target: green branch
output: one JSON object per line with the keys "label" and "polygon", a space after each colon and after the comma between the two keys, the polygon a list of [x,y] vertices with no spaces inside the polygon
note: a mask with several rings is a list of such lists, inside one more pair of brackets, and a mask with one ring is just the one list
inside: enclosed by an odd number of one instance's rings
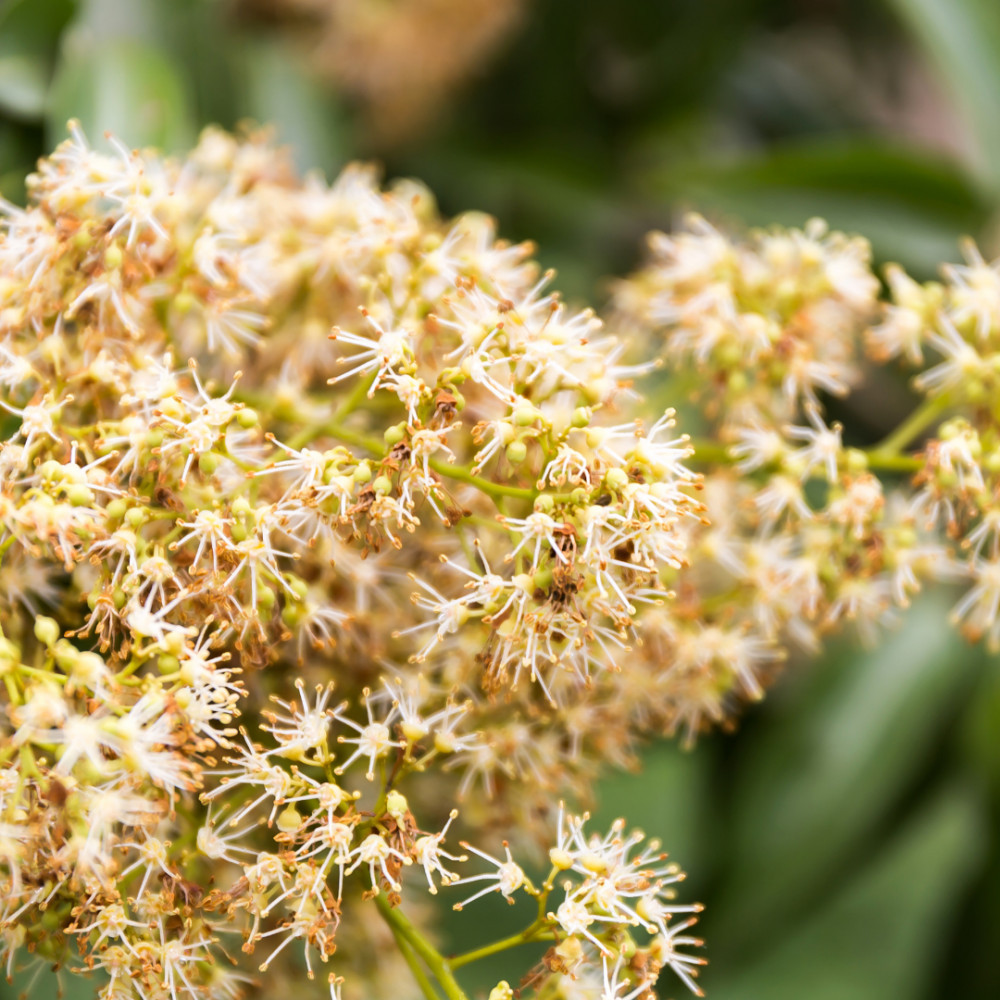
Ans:
{"label": "green branch", "polygon": [[427,1000],[441,1000],[439,995],[410,945],[395,926],[389,925],[401,953],[422,992]]}
{"label": "green branch", "polygon": [[552,928],[546,927],[546,921],[539,919],[534,922],[527,928],[521,932],[459,955],[449,959],[449,965],[454,969],[479,960],[502,951],[525,944],[555,939],[555,932]]}
{"label": "green branch", "polygon": [[394,934],[402,938],[425,963],[443,989],[448,1000],[469,1000],[466,996],[453,974],[449,963],[423,936],[401,911],[398,907],[392,907],[384,893],[380,893],[375,898],[376,906]]}

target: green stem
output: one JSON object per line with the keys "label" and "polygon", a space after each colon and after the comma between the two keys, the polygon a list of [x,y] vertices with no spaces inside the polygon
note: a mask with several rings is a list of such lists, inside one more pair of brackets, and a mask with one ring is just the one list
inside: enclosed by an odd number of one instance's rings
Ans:
{"label": "green stem", "polygon": [[[898,449],[904,445],[897,445],[895,451],[887,450],[884,442],[874,448],[863,451],[869,468],[886,472],[915,473],[923,467],[923,462],[915,456],[899,454]],[[718,442],[693,439],[692,444],[696,450],[692,460],[697,463],[731,465],[737,461],[729,453],[728,446]],[[911,429],[907,432],[911,436],[915,436],[923,428]]]}
{"label": "green stem", "polygon": [[916,456],[883,454],[876,450],[865,452],[867,459],[867,465],[872,469],[890,472],[909,473],[915,473],[921,469],[925,463]]}
{"label": "green stem", "polygon": [[454,466],[445,461],[432,457],[428,460],[430,467],[443,476],[472,485],[495,499],[501,497],[510,497],[525,500],[532,501],[539,495],[536,490],[499,484],[472,474],[467,468]]}
{"label": "green stem", "polygon": [[[467,468],[453,465],[443,459],[430,457],[428,465],[442,476],[469,484],[492,497],[510,497],[532,501],[539,495],[536,490],[495,483],[489,480],[472,474]],[[340,439],[346,443],[363,448],[376,455],[385,454],[385,445],[376,438],[351,429],[336,422],[330,421],[317,428],[318,432]]]}
{"label": "green stem", "polygon": [[427,1000],[441,1000],[432,983],[411,947],[406,940],[395,927],[391,927],[396,943],[414,978]]}
{"label": "green stem", "polygon": [[398,907],[392,907],[384,893],[379,893],[375,898],[375,904],[395,935],[401,936],[424,961],[441,986],[448,1000],[468,1000],[453,974],[449,963],[423,936],[401,911]]}
{"label": "green stem", "polygon": [[449,959],[449,965],[454,969],[508,949],[529,943],[554,939],[556,933],[550,928],[545,927],[546,922],[544,918],[536,920],[527,928],[519,933],[467,952]]}
{"label": "green stem", "polygon": [[729,453],[728,446],[721,443],[702,439],[693,439],[689,442],[694,449],[694,453],[691,457],[694,462],[731,464],[735,461]]}
{"label": "green stem", "polygon": [[885,458],[895,457],[923,431],[941,417],[951,404],[947,393],[926,399],[907,419],[871,450],[869,457],[875,455]]}

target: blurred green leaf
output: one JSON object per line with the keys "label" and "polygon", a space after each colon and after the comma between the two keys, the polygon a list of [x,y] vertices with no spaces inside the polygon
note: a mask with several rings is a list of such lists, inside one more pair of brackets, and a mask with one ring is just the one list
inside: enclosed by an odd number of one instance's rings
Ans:
{"label": "blurred green leaf", "polygon": [[890,5],[922,45],[944,78],[963,111],[979,147],[983,177],[993,190],[1000,190],[1000,117],[997,113],[997,99],[1000,94],[1000,5],[994,0],[888,0]]}
{"label": "blurred green leaf", "polygon": [[850,646],[824,665],[812,666],[807,695],[782,711],[780,690],[758,741],[749,745],[735,776],[736,806],[733,819],[734,867],[728,891],[718,906],[720,941],[744,950],[754,946],[754,935],[773,932],[772,920],[794,918],[796,910],[822,891],[859,841],[896,805],[938,741],[942,727],[971,683],[981,658],[944,626],[948,607],[939,598],[924,601],[908,612],[904,627],[865,654]]}
{"label": "blurred green leaf", "polygon": [[0,111],[25,120],[39,120],[44,113],[46,97],[60,34],[72,16],[75,5],[73,0],[14,0],[0,7]]}
{"label": "blurred green leaf", "polygon": [[67,40],[63,58],[51,91],[47,120],[51,144],[64,138],[66,121],[71,118],[78,118],[93,141],[106,131],[111,131],[129,145],[137,147],[153,145],[170,150],[182,149],[193,141],[195,130],[183,76],[165,54],[153,45],[130,39],[97,40],[80,32]]}
{"label": "blurred green leaf", "polygon": [[299,169],[324,168],[329,174],[345,160],[342,137],[344,126],[343,115],[328,91],[315,77],[304,60],[280,40],[245,37],[239,47],[240,66],[243,86],[240,90],[239,113],[261,124],[274,125],[279,142],[290,145]]}
{"label": "blurred green leaf", "polygon": [[28,119],[41,116],[44,112],[45,100],[48,84],[48,70],[44,62],[29,55],[0,55],[0,107],[10,114]]}
{"label": "blurred green leaf", "polygon": [[748,967],[723,969],[719,979],[706,984],[712,1000],[909,1000],[927,996],[927,986],[944,950],[943,934],[968,883],[978,870],[987,837],[979,797],[966,788],[952,788],[936,796],[854,881],[832,896],[828,904],[786,936],[770,932],[767,939],[781,942]]}
{"label": "blurred green leaf", "polygon": [[955,259],[957,237],[979,232],[988,218],[989,205],[973,183],[956,166],[924,154],[868,140],[853,139],[841,141],[803,141],[775,147],[769,151],[710,162],[691,162],[659,167],[647,177],[647,185],[655,195],[712,213],[732,214],[748,225],[800,225],[812,216],[824,216],[835,228],[862,233],[871,240],[878,259],[898,261],[919,274],[933,275],[941,261]]}

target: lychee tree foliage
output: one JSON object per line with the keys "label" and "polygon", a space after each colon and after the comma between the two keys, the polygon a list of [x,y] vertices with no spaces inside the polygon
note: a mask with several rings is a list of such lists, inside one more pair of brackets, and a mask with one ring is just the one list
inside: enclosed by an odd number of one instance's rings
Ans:
{"label": "lychee tree foliage", "polygon": [[[953,618],[971,638],[1000,642],[1000,521],[995,380],[1000,369],[1000,275],[970,247],[967,264],[924,286],[891,269],[886,304],[864,240],[829,232],[821,222],[730,239],[696,218],[682,234],[653,236],[647,265],[617,288],[609,322],[564,305],[531,259],[531,246],[505,244],[482,214],[442,221],[426,188],[407,181],[382,190],[371,170],[351,166],[334,183],[299,177],[264,137],[210,131],[179,161],[121,145],[95,151],[72,122],[69,137],[30,177],[27,209],[4,203],[0,245],[0,670],[4,698],[0,755],[0,933],[8,972],[36,962],[92,973],[103,998],[237,997],[306,975],[336,996],[464,996],[457,969],[510,948],[510,973],[492,1000],[511,997],[510,981],[539,997],[647,998],[679,982],[698,994],[697,904],[677,898],[680,869],[625,819],[595,830],[580,809],[603,768],[629,766],[644,736],[698,734],[762,695],[791,646],[812,650],[845,622],[873,639],[930,577],[967,581]],[[859,379],[862,350],[874,361],[913,364],[926,400],[885,442],[866,450],[844,446],[844,428],[824,418],[823,398],[847,394]],[[458,956],[437,949],[427,897],[442,889],[457,910],[488,894],[532,899],[522,931]],[[649,374],[666,365],[679,401],[700,407],[703,437],[680,435]],[[512,949],[537,941],[549,949],[530,970]]]}

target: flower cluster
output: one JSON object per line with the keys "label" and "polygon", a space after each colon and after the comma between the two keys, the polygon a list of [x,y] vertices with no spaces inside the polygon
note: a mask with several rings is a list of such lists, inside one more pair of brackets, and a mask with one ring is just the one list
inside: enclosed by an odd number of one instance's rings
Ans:
{"label": "flower cluster", "polygon": [[332,184],[298,177],[260,134],[238,139],[211,129],[182,162],[112,144],[97,151],[72,123],[70,136],[29,180],[30,206],[4,204],[0,243],[0,647],[4,748],[0,753],[0,939],[9,969],[32,958],[105,973],[104,998],[236,997],[263,971],[279,980],[326,961],[356,975],[329,990],[359,997],[395,967],[366,961],[386,929],[407,936],[397,904],[462,879],[443,838],[460,802],[467,837],[503,823],[527,839],[557,790],[582,795],[601,761],[626,762],[638,735],[671,711],[649,698],[672,668],[648,656],[632,667],[643,620],[669,605],[669,581],[686,560],[687,523],[701,516],[687,438],[676,434],[670,411],[645,410],[633,384],[646,370],[590,310],[568,309],[530,259],[530,247],[497,241],[491,220],[473,213],[445,223],[425,190],[409,181],[382,192],[370,170],[350,167]]}
{"label": "flower cluster", "polygon": [[[265,137],[208,131],[183,161],[111,145],[96,151],[73,123],[70,136],[28,181],[29,207],[0,203],[0,944],[8,972],[30,961],[102,973],[104,1000],[236,1000],[267,975],[270,989],[325,969],[322,994],[349,1000],[413,987],[463,1000],[457,973],[466,963],[526,941],[552,945],[521,985],[542,997],[650,998],[664,969],[697,993],[696,906],[675,901],[679,869],[621,820],[602,838],[552,802],[583,799],[602,766],[628,766],[643,736],[681,731],[688,739],[762,695],[790,646],[810,648],[848,621],[870,640],[932,577],[966,581],[952,617],[969,637],[1000,645],[1000,420],[994,400],[1000,355],[1000,269],[967,249],[967,262],[925,286],[890,268],[884,304],[865,243],[814,224],[731,239],[697,219],[681,234],[652,237],[649,264],[618,287],[611,330],[593,311],[567,308],[523,246],[504,243],[481,214],[441,220],[428,191],[411,181],[382,190],[370,169],[350,167],[334,182],[298,177]],[[491,894],[537,901],[537,916],[521,934],[448,959],[415,924],[432,897],[455,895],[458,908]],[[927,399],[883,441],[865,448],[825,408],[862,382],[868,364],[900,360],[921,368],[914,385]],[[537,886],[513,856],[537,847],[549,820],[557,827],[549,875]],[[700,437],[678,434],[663,383]],[[499,827],[510,832],[501,855],[484,849]],[[642,380],[664,362],[672,377]]]}
{"label": "flower cluster", "polygon": [[[882,304],[866,242],[831,232],[816,219],[802,231],[769,230],[732,240],[695,216],[683,233],[651,236],[649,262],[617,290],[618,321],[655,342],[675,374],[673,389],[688,396],[700,412],[690,417],[706,428],[693,461],[705,473],[707,519],[689,526],[688,561],[674,584],[681,599],[663,616],[659,647],[689,679],[687,714],[691,736],[707,720],[723,720],[731,703],[734,673],[747,697],[761,696],[760,672],[792,646],[812,651],[828,632],[850,622],[870,642],[909,605],[912,596],[929,580],[973,581],[952,615],[969,637],[1000,645],[1000,486],[991,459],[1000,429],[990,394],[1000,350],[1000,269],[967,246],[967,265],[944,268],[945,283],[918,284],[893,265],[886,272],[892,301]],[[899,359],[922,368],[913,385],[928,398],[894,432],[872,447],[850,446],[851,429],[825,415],[828,400],[845,397],[866,378],[862,351],[871,365]],[[921,434],[937,423],[936,435],[920,444]]]}
{"label": "flower cluster", "polygon": [[[603,983],[602,1000],[655,996],[654,988],[662,970],[669,967],[695,995],[703,995],[695,980],[705,960],[679,949],[701,946],[702,941],[684,933],[695,923],[699,904],[677,904],[673,886],[685,877],[677,866],[669,862],[655,840],[647,841],[641,830],[625,834],[625,821],[616,821],[605,836],[583,830],[589,817],[567,815],[560,805],[556,841],[549,852],[551,868],[543,884],[537,888],[513,859],[505,841],[505,859],[498,859],[467,844],[462,845],[495,867],[496,871],[464,878],[458,882],[483,882],[486,886],[455,908],[493,891],[498,892],[512,904],[517,894],[526,894],[538,900],[538,918],[519,935],[522,942],[552,940],[556,941],[527,979],[540,996],[588,996],[587,982]],[[554,912],[546,909],[554,888],[564,893]],[[454,962],[460,964],[470,956],[460,956]]]}

